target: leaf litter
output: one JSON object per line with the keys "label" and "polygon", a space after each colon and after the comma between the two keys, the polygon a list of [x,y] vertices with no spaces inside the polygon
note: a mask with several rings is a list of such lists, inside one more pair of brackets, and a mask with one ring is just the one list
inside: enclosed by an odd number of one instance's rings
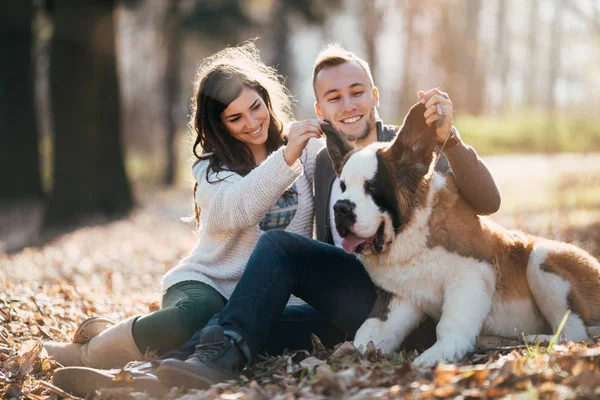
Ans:
{"label": "leaf litter", "polygon": [[[76,398],[51,385],[53,371],[61,365],[48,359],[42,347],[42,340],[71,341],[79,324],[88,317],[101,316],[116,320],[156,310],[160,303],[159,283],[162,275],[191,250],[196,239],[190,227],[161,211],[166,207],[152,203],[133,212],[129,218],[68,233],[39,248],[26,248],[15,255],[0,254],[0,397],[20,399],[45,399]],[[513,341],[487,343],[457,364],[441,365],[431,369],[415,369],[409,363],[419,355],[416,351],[400,351],[390,356],[383,355],[372,344],[362,353],[350,342],[341,343],[333,349],[326,349],[315,335],[313,339],[313,351],[296,351],[277,356],[260,355],[258,362],[245,370],[240,380],[222,383],[202,391],[173,388],[163,399],[257,399],[314,399],[337,398],[353,399],[434,398],[501,398],[505,397],[558,399],[600,398],[600,336],[587,343],[556,344],[549,353],[543,345],[532,347]],[[94,399],[151,399],[146,393],[135,392],[131,386],[111,389],[100,389]],[[117,379],[127,382],[132,378],[124,371]],[[156,246],[157,233],[161,238],[161,246]]]}

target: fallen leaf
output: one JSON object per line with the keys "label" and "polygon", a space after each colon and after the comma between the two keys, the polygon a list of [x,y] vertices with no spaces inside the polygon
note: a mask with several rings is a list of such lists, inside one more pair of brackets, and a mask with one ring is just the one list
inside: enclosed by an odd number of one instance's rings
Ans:
{"label": "fallen leaf", "polygon": [[381,351],[377,349],[373,342],[371,341],[367,344],[367,348],[363,356],[365,360],[371,363],[376,363],[380,361],[381,359]]}
{"label": "fallen leaf", "polygon": [[347,341],[338,346],[330,357],[330,360],[335,360],[343,358],[349,361],[354,361],[361,357],[360,351],[356,348],[352,342]]}
{"label": "fallen leaf", "polygon": [[134,382],[134,378],[132,374],[128,371],[124,369],[122,369],[114,376],[113,381],[116,382],[128,383],[132,383]]}
{"label": "fallen leaf", "polygon": [[325,361],[312,356],[306,359],[305,359],[300,362],[300,366],[303,368],[311,369],[316,367],[317,366],[321,365],[326,364],[326,361]]}
{"label": "fallen leaf", "polygon": [[432,392],[433,396],[443,398],[454,396],[458,395],[460,392],[456,386],[452,385],[446,385],[439,387],[435,388]]}
{"label": "fallen leaf", "polygon": [[312,332],[311,337],[313,350],[312,351],[312,355],[318,358],[323,359],[327,359],[328,354],[327,350],[318,337],[318,336],[313,333]]}
{"label": "fallen leaf", "polygon": [[345,381],[334,372],[333,372],[329,366],[325,364],[318,367],[314,379],[313,377],[312,387],[314,392],[329,397],[336,397],[344,395],[347,389]]}
{"label": "fallen leaf", "polygon": [[452,382],[453,378],[458,374],[458,367],[453,365],[439,364],[434,370],[434,383],[437,385],[446,385]]}

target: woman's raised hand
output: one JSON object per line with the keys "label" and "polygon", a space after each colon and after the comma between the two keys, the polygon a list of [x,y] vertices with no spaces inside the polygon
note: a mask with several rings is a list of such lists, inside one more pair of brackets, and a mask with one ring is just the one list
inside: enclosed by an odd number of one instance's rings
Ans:
{"label": "woman's raised hand", "polygon": [[319,119],[310,119],[308,120],[294,122],[290,127],[288,134],[288,142],[286,147],[284,150],[284,158],[287,164],[291,166],[301,155],[310,138],[321,138],[323,133],[320,126],[322,124],[328,124],[324,121]]}

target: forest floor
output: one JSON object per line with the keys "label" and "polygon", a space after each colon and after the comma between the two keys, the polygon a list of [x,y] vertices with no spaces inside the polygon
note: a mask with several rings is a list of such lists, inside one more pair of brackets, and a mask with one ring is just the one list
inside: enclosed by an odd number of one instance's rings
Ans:
{"label": "forest floor", "polygon": [[[90,316],[100,315],[116,320],[157,309],[160,300],[159,284],[162,274],[188,253],[195,243],[194,226],[180,221],[191,211],[191,191],[187,187],[165,190],[137,190],[139,205],[128,218],[78,229],[54,238],[41,246],[8,252],[26,238],[35,238],[35,226],[41,214],[35,206],[24,205],[22,210],[0,210],[0,394],[4,398],[48,399],[61,397],[61,392],[49,384],[57,363],[44,357],[39,340],[70,340],[79,323]],[[441,398],[461,396],[465,398],[600,398],[600,342],[596,339],[587,344],[558,344],[549,349],[543,346],[533,348],[517,343],[480,349],[459,363],[425,370],[413,369],[409,363],[417,354],[413,352],[400,352],[391,357],[382,357],[374,348],[361,355],[347,342],[334,351],[321,348],[317,343],[313,352],[297,352],[263,359],[245,372],[243,380],[214,386],[207,391],[187,393],[174,388],[165,398],[280,399],[307,398]],[[553,156],[498,156],[485,158],[501,189],[503,200],[502,210],[491,218],[508,227],[577,244],[598,258],[600,254],[600,154],[562,154]],[[97,399],[121,398],[142,399],[149,397],[124,388],[98,391]]]}

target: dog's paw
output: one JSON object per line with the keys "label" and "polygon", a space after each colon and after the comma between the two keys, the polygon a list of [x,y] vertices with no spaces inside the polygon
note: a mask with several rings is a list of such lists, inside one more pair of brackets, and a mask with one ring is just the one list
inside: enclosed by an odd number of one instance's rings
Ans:
{"label": "dog's paw", "polygon": [[432,367],[438,364],[453,362],[462,359],[466,354],[468,349],[464,347],[466,346],[460,347],[452,343],[446,344],[438,342],[436,344],[424,352],[413,361],[413,366],[425,368]]}
{"label": "dog's paw", "polygon": [[354,346],[362,352],[366,351],[369,342],[373,342],[378,346],[378,334],[381,329],[381,321],[377,319],[372,318],[366,320],[361,326],[358,330],[355,335],[354,342]]}
{"label": "dog's paw", "polygon": [[364,355],[368,348],[369,343],[373,344],[373,342],[372,341],[365,343],[354,341],[353,344],[356,349],[362,354]]}
{"label": "dog's paw", "polygon": [[360,338],[357,334],[353,342],[354,346],[363,354],[366,350],[368,343],[373,341],[369,338],[369,337],[365,335],[361,337]]}
{"label": "dog's paw", "polygon": [[376,346],[380,350],[382,354],[387,355],[392,355],[396,347],[391,341],[383,341]]}
{"label": "dog's paw", "polygon": [[446,363],[449,361],[445,355],[438,352],[431,351],[431,349],[426,351],[418,357],[413,361],[413,366],[421,368],[428,368],[433,367],[441,363]]}

